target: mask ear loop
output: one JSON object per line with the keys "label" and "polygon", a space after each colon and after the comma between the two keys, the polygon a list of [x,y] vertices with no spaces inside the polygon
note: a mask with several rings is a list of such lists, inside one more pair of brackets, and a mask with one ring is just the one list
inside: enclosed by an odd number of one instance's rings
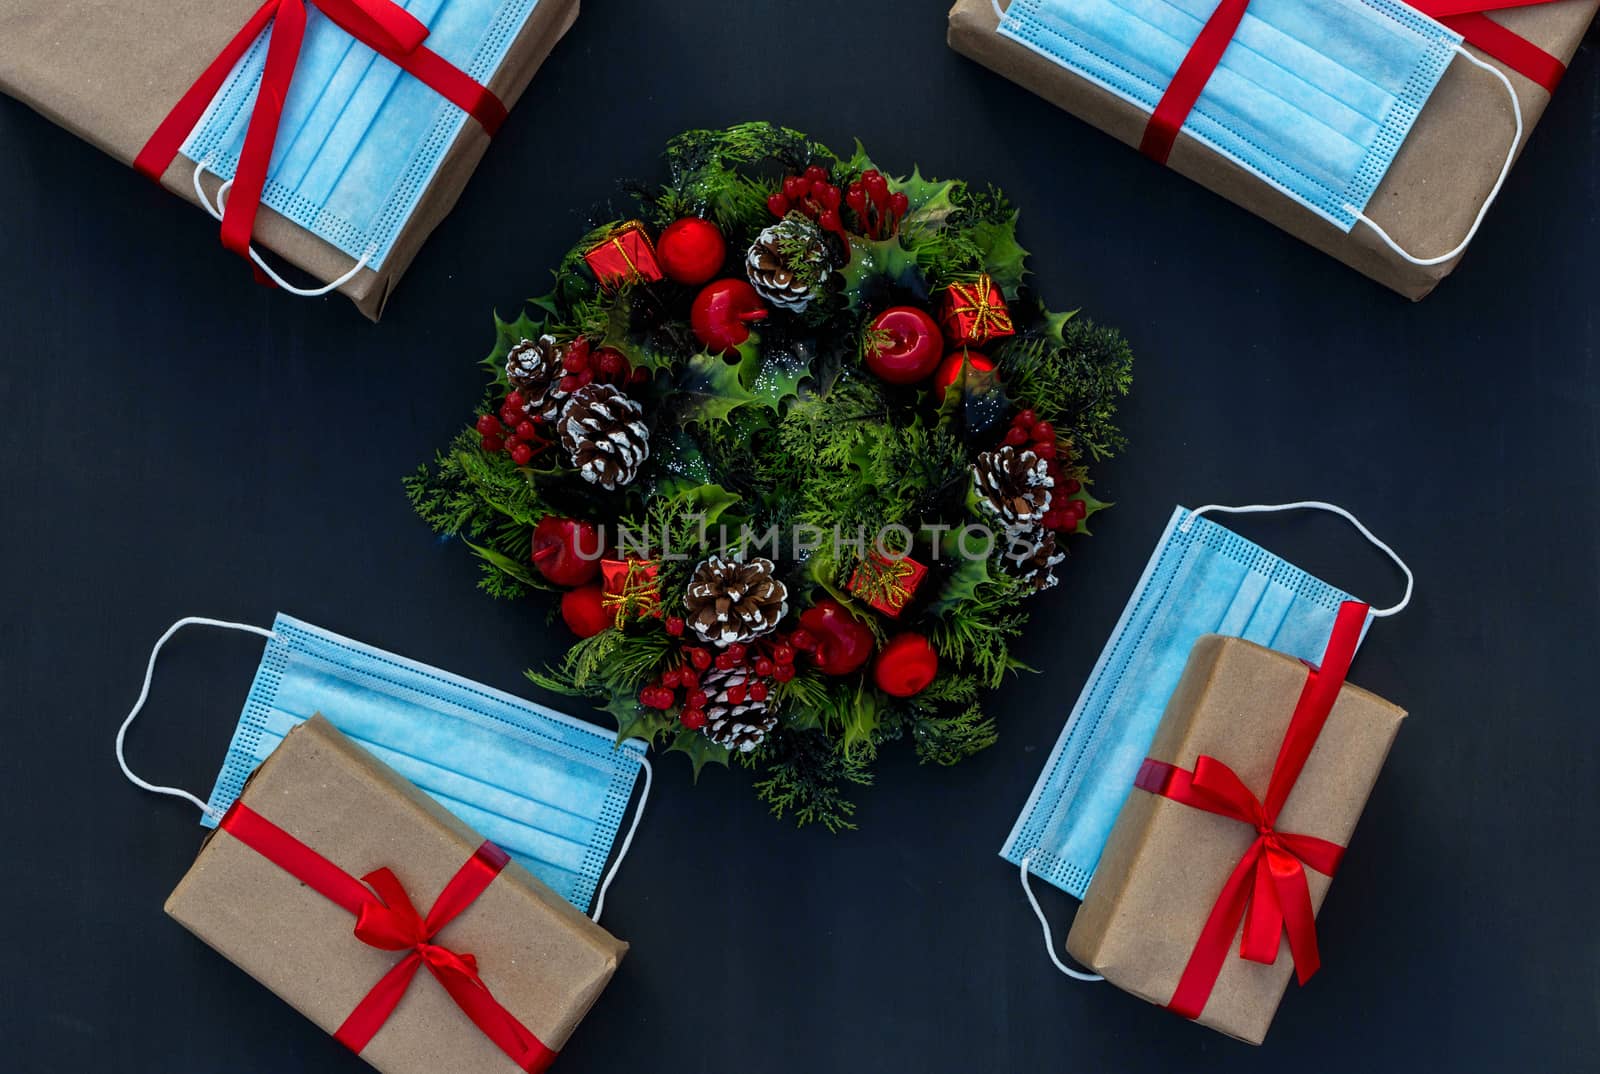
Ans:
{"label": "mask ear loop", "polygon": [[1046,952],[1056,968],[1066,975],[1080,981],[1091,982],[1104,981],[1103,976],[1075,969],[1066,965],[1056,953],[1051,929],[1048,921],[1031,887],[1029,879],[1029,863],[1036,850],[1031,850],[1021,858],[1019,872],[1022,889],[1042,928]]}
{"label": "mask ear loop", "polygon": [[[319,288],[303,289],[290,284],[266,263],[252,245],[249,249],[250,258],[273,283],[289,294],[307,298],[322,297],[337,290],[355,278],[367,265],[375,252],[374,248],[369,247],[351,269],[339,278]],[[210,170],[209,160],[197,163],[193,177],[194,190],[201,205],[216,221],[222,221],[226,208],[226,197],[233,184],[233,179],[224,180],[217,193],[217,203],[214,207],[205,194],[201,182],[203,173]]]}
{"label": "mask ear loop", "polygon": [[1524,123],[1519,100],[1513,85],[1504,73],[1494,65],[1480,60],[1460,45],[1454,45],[1455,51],[1474,65],[1494,75],[1503,85],[1511,101],[1515,122],[1515,134],[1500,174],[1480,209],[1465,237],[1456,247],[1446,253],[1431,258],[1420,258],[1403,249],[1383,228],[1351,204],[1345,204],[1343,208],[1354,215],[1356,220],[1369,226],[1388,248],[1409,263],[1424,267],[1438,265],[1451,260],[1462,254],[1474,238],[1507,179],[1523,139]]}
{"label": "mask ear loop", "polygon": [[271,639],[278,638],[273,631],[249,624],[224,621],[201,617],[185,617],[172,625],[155,644],[151,652],[140,694],[118,731],[115,743],[116,758],[124,776],[135,785],[149,792],[180,798],[194,804],[207,816],[220,819],[220,813],[188,791],[175,787],[155,785],[136,775],[130,768],[125,757],[125,738],[130,727],[147,701],[158,656],[165,644],[181,629],[187,626],[206,626],[247,632]]}
{"label": "mask ear loop", "polygon": [[626,834],[610,869],[603,880],[596,897],[591,918],[597,925],[601,918],[607,893],[620,868],[622,863],[630,848],[636,832],[639,826],[652,784],[653,770],[647,758],[640,757],[643,774],[643,785],[633,820]]}
{"label": "mask ear loop", "polygon": [[1231,506],[1212,504],[1195,509],[1179,527],[1180,532],[1187,533],[1196,519],[1209,512],[1237,514],[1269,513],[1301,509],[1316,509],[1336,514],[1351,523],[1367,540],[1390,558],[1404,574],[1406,581],[1404,594],[1400,602],[1386,609],[1372,609],[1369,614],[1375,618],[1392,616],[1406,608],[1412,596],[1415,579],[1410,568],[1390,546],[1376,536],[1350,512],[1336,505],[1320,501],[1300,501],[1287,504]]}

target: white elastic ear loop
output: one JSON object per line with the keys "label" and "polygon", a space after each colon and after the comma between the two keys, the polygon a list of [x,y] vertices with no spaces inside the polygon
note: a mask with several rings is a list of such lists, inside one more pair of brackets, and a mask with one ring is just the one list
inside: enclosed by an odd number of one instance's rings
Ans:
{"label": "white elastic ear loop", "polygon": [[220,819],[221,814],[191,793],[180,788],[151,784],[133,773],[126,760],[124,751],[126,734],[148,699],[157,659],[164,645],[183,627],[198,625],[243,631],[271,639],[278,637],[273,631],[249,624],[223,621],[201,617],[185,617],[172,625],[155,644],[151,652],[140,694],[117,733],[115,746],[116,758],[123,774],[131,782],[145,791],[186,799],[208,816]]}
{"label": "white elastic ear loop", "polygon": [[999,0],[991,0],[991,5],[997,17],[1003,22],[1006,14],[1000,5]]}
{"label": "white elastic ear loop", "polygon": [[1460,255],[1473,240],[1508,176],[1523,138],[1524,124],[1519,99],[1511,82],[1503,72],[1493,65],[1478,59],[1460,45],[1454,45],[1454,50],[1474,65],[1494,75],[1503,85],[1511,100],[1515,121],[1515,135],[1499,176],[1480,209],[1465,237],[1456,247],[1446,253],[1431,258],[1420,258],[1403,249],[1383,228],[1348,202],[1343,208],[1354,215],[1355,219],[1369,226],[1392,251],[1411,264],[1427,267],[1444,263]]}
{"label": "white elastic ear loop", "polygon": [[1021,885],[1028,901],[1040,923],[1043,933],[1046,951],[1054,965],[1064,974],[1081,981],[1092,982],[1105,980],[1102,976],[1074,969],[1066,965],[1056,953],[1052,933],[1047,919],[1031,888],[1028,867],[1033,851],[1031,851],[1021,859],[1020,868]]}
{"label": "white elastic ear loop", "polygon": [[1413,591],[1414,579],[1412,571],[1399,555],[1386,543],[1373,534],[1361,521],[1348,511],[1336,505],[1320,501],[1301,501],[1285,504],[1231,506],[1212,504],[1195,509],[1180,526],[1180,531],[1187,533],[1195,520],[1209,512],[1236,514],[1267,513],[1301,509],[1312,509],[1330,512],[1347,520],[1372,544],[1388,556],[1402,571],[1406,579],[1404,595],[1398,604],[1385,609],[1374,609],[1369,612],[1374,617],[1389,617],[1401,611],[1409,604]]}
{"label": "white elastic ear loop", "polygon": [[[249,257],[277,286],[292,295],[310,298],[321,297],[337,290],[352,280],[365,268],[375,251],[370,247],[347,273],[322,287],[311,289],[298,288],[287,282],[264,261],[252,245],[249,249]],[[213,206],[204,193],[201,181],[203,173],[209,170],[209,160],[197,163],[193,178],[194,189],[202,206],[217,221],[222,221],[226,207],[226,197],[233,184],[232,178],[224,181],[217,193],[217,205]]]}
{"label": "white elastic ear loop", "polygon": [[599,924],[608,890],[616,876],[622,863],[630,848],[641,819],[651,787],[653,771],[648,759],[641,757],[640,761],[643,771],[644,782],[632,822],[624,838],[610,869],[604,878],[597,894],[591,919]]}

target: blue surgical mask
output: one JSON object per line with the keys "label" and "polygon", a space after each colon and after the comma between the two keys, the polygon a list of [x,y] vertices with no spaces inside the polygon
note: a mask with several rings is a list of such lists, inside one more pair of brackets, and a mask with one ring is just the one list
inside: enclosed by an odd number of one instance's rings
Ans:
{"label": "blue surgical mask", "polygon": [[[1182,130],[1347,232],[1353,228],[1459,46],[1460,36],[1396,0],[1252,0],[1233,40],[1184,125]],[[1000,32],[1145,111],[1153,111],[1216,4],[1216,0],[1013,0],[1001,19]]]}
{"label": "blue surgical mask", "polygon": [[1117,817],[1132,786],[1195,642],[1207,633],[1240,637],[1315,664],[1321,658],[1341,603],[1355,599],[1201,515],[1215,511],[1249,513],[1306,507],[1331,511],[1345,517],[1398,564],[1407,577],[1406,598],[1394,607],[1373,612],[1373,617],[1395,614],[1410,600],[1410,572],[1398,556],[1344,510],[1318,501],[1293,504],[1239,508],[1176,509],[1076,703],[1040,777],[1001,851],[1003,858],[1027,871],[1082,899]]}
{"label": "blue surgical mask", "polygon": [[[148,785],[124,768],[124,773],[144,788],[179,795],[201,806],[205,825],[213,828],[242,791],[246,780],[294,727],[319,712],[339,730],[406,778],[581,910],[586,910],[596,891],[610,853],[642,766],[650,782],[643,743],[633,739],[619,745],[602,729],[451,674],[375,648],[280,614],[270,630],[205,620],[184,621],[250,630],[269,639],[211,798],[204,804],[185,791]],[[151,670],[162,644],[177,630],[175,626],[151,653]],[[144,702],[143,695],[124,725],[124,733]]]}
{"label": "blue surgical mask", "polygon": [[[285,105],[262,203],[372,268],[380,268],[467,119],[468,114],[363,45],[312,7],[295,75]],[[425,45],[481,84],[488,84],[538,0],[409,0],[401,5],[430,29]],[[235,172],[265,63],[270,27],[240,62],[182,149],[184,155],[231,179]]]}

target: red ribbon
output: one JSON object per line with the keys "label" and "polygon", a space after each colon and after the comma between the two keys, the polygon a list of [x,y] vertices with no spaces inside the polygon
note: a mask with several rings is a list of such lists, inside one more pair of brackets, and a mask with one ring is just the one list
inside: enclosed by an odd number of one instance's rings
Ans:
{"label": "red ribbon", "polygon": [[1305,871],[1306,866],[1332,877],[1345,849],[1326,839],[1276,830],[1276,820],[1305,763],[1342,688],[1369,610],[1366,604],[1346,601],[1339,610],[1321,668],[1311,668],[1279,751],[1264,799],[1258,800],[1232,769],[1214,757],[1200,755],[1192,772],[1154,759],[1146,759],[1135,782],[1138,788],[1202,810],[1241,821],[1254,827],[1258,835],[1225,882],[1167,1007],[1186,1018],[1200,1017],[1243,920],[1240,958],[1269,965],[1277,960],[1281,936],[1286,932],[1299,983],[1305,984],[1320,966],[1313,909]]}
{"label": "red ribbon", "polygon": [[337,1039],[358,1055],[384,1025],[408,989],[419,968],[425,965],[469,1019],[525,1072],[544,1072],[557,1056],[492,996],[471,954],[459,954],[433,942],[439,931],[470,907],[510,861],[504,851],[486,840],[448,883],[425,918],[418,913],[392,870],[382,867],[357,880],[293,836],[237,801],[222,820],[220,827],[306,885],[358,917],[353,934],[370,947],[408,953],[370,991],[334,1034]]}
{"label": "red ribbon", "polygon": [[[1251,0],[1221,0],[1198,35],[1150,117],[1140,145],[1141,153],[1165,165],[1178,135],[1237,32]],[[1553,93],[1566,68],[1558,59],[1487,17],[1486,11],[1538,5],[1554,0],[1410,0],[1408,5],[1459,33],[1470,44]]]}
{"label": "red ribbon", "polygon": [[[240,59],[268,26],[272,27],[262,79],[222,222],[222,245],[246,258],[285,103],[295,73],[306,26],[308,0],[267,0],[188,90],[148,140],[134,162],[135,169],[158,182]],[[492,137],[508,114],[504,104],[485,87],[423,45],[429,29],[392,0],[314,0],[317,7],[338,26],[473,116]]]}

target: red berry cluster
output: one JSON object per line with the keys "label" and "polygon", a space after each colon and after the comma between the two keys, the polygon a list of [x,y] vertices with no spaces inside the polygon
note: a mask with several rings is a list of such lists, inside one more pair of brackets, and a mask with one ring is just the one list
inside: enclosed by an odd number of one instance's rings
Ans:
{"label": "red berry cluster", "polygon": [[909,198],[902,192],[889,193],[887,180],[875,168],[864,172],[860,178],[850,184],[845,196],[845,204],[857,215],[859,232],[874,240],[882,240],[894,235],[909,207]]}
{"label": "red berry cluster", "polygon": [[835,234],[848,245],[848,240],[839,211],[843,199],[839,187],[830,182],[827,170],[817,165],[811,165],[804,174],[785,177],[781,191],[768,197],[768,207],[775,217],[784,218],[792,211],[798,211],[812,220],[822,229]]}
{"label": "red berry cluster", "polygon": [[[492,453],[507,452],[518,466],[528,465],[531,460],[554,445],[554,440],[545,434],[546,423],[540,418],[526,413],[530,400],[520,391],[512,390],[503,399],[497,414],[481,414],[475,424],[484,451]],[[609,347],[593,349],[587,340],[580,337],[568,345],[564,351],[559,389],[564,395],[592,382],[608,383],[620,387],[637,385],[649,380],[648,370],[633,368],[621,352]]]}
{"label": "red berry cluster", "polygon": [[[745,683],[728,687],[728,699],[736,705],[747,701],[767,701],[771,688],[765,680],[788,682],[795,676],[796,643],[793,634],[788,637],[773,635],[750,644],[733,643],[718,651],[700,645],[685,645],[682,650],[683,662],[661,674],[659,679],[643,688],[638,696],[641,704],[664,712],[681,704],[680,722],[688,730],[697,730],[705,726],[708,696],[700,687],[700,676],[712,668],[727,672],[744,671]],[[685,633],[686,625],[683,617],[673,616],[666,619],[665,627],[669,635],[680,638]]]}
{"label": "red berry cluster", "polygon": [[500,406],[499,415],[483,414],[476,420],[475,429],[480,434],[482,450],[491,453],[507,452],[518,466],[526,466],[537,456],[553,446],[554,441],[544,435],[541,429],[543,422],[536,422],[527,416],[524,409],[526,401],[519,391],[511,391]]}
{"label": "red berry cluster", "polygon": [[1004,437],[1004,444],[1032,451],[1046,462],[1047,472],[1053,480],[1051,507],[1044,515],[1042,523],[1046,529],[1071,533],[1088,514],[1084,501],[1070,498],[1081,490],[1081,481],[1066,476],[1062,466],[1062,450],[1053,427],[1048,421],[1040,421],[1032,410],[1025,409],[1015,415]]}

